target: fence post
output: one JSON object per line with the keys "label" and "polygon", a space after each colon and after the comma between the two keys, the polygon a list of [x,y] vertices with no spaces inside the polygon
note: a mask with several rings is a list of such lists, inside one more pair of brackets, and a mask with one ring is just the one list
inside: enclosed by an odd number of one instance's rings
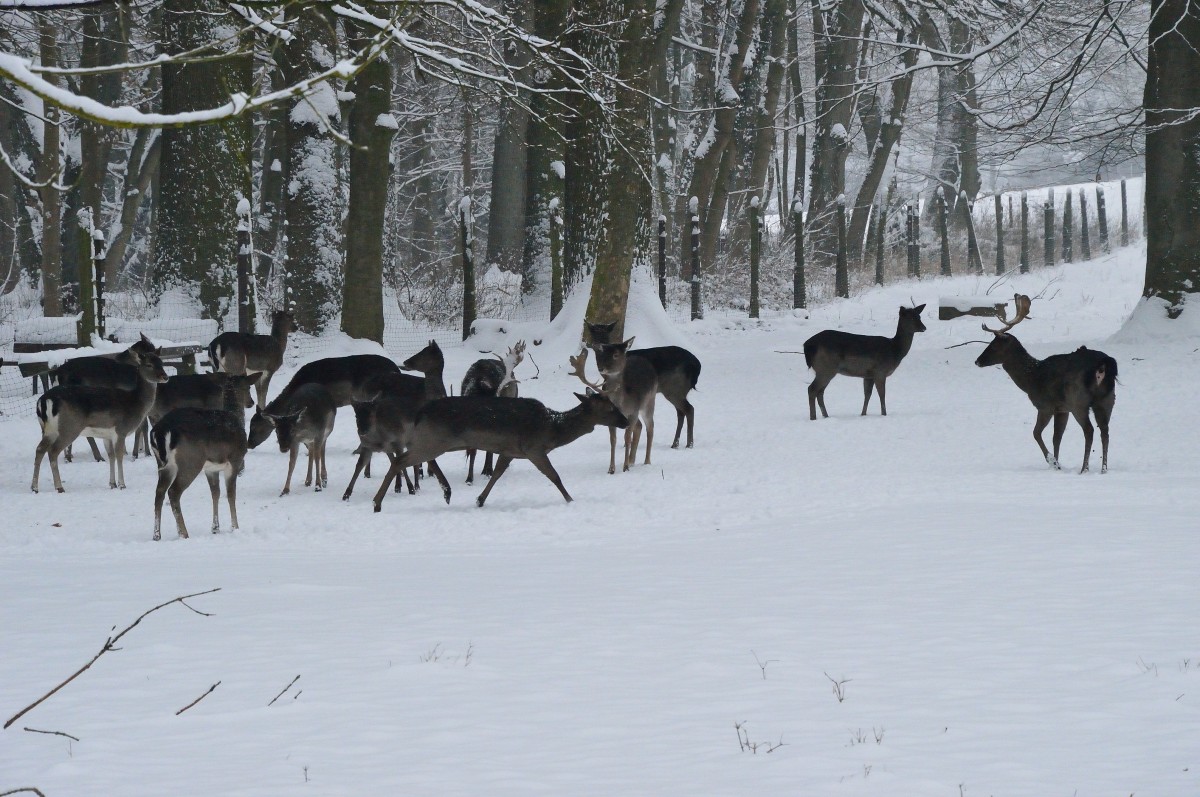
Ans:
{"label": "fence post", "polygon": [[936,190],[937,215],[940,238],[940,276],[951,276],[951,266],[948,235],[948,204],[942,187],[938,186]]}
{"label": "fence post", "polygon": [[471,204],[470,196],[464,196],[459,203],[460,240],[463,276],[463,319],[462,336],[464,341],[469,336],[473,322],[476,317],[476,296],[475,275],[470,224]]}
{"label": "fence post", "polygon": [[251,294],[252,250],[250,235],[250,202],[243,197],[238,203],[236,210],[238,218],[237,231],[238,252],[236,261],[237,279],[238,331],[247,334],[255,333],[255,324],[252,316],[250,298]]}
{"label": "fence post", "polygon": [[835,293],[838,298],[849,298],[847,258],[846,221],[845,195],[839,195],[836,202],[837,244],[837,250],[835,262]]}
{"label": "fence post", "polygon": [[550,200],[548,209],[550,221],[549,232],[549,239],[551,266],[551,298],[550,317],[552,321],[561,311],[564,299],[563,272],[560,247],[562,220],[559,210],[560,200],[556,197]]}
{"label": "fence post", "polygon": [[1129,240],[1127,192],[1126,179],[1120,180],[1121,204],[1121,247],[1128,246]]}
{"label": "fence post", "polygon": [[[996,236],[996,261],[995,272],[997,276],[1002,275],[1005,270],[1004,234],[1003,213],[1003,206],[1001,194],[997,192],[994,197]],[[1010,208],[1011,206],[1011,196],[1010,198]]]}
{"label": "fence post", "polygon": [[1087,203],[1086,195],[1083,188],[1079,188],[1080,219],[1081,243],[1081,252],[1083,260],[1091,260],[1090,235],[1088,222]]}
{"label": "fence post", "polygon": [[750,246],[750,278],[749,317],[755,319],[760,318],[759,280],[760,274],[761,240],[760,207],[760,200],[758,196],[752,196],[749,206]]}
{"label": "fence post", "polygon": [[1097,214],[1099,236],[1102,249],[1106,253],[1110,251],[1110,246],[1106,214],[1106,207],[1105,194],[1101,185],[1097,185],[1096,190]]}
{"label": "fence post", "polygon": [[800,199],[796,199],[792,204],[793,228],[795,232],[794,270],[793,277],[793,309],[802,309],[806,307],[805,264],[804,242],[805,238],[803,211]]}
{"label": "fence post", "polygon": [[920,278],[920,226],[919,205],[915,206],[911,204],[908,207],[909,220],[908,233],[908,253],[909,275],[916,278]]}
{"label": "fence post", "polygon": [[658,221],[658,290],[660,303],[665,309],[667,305],[666,294],[666,253],[667,235],[666,224],[667,220],[665,215],[660,215]]}
{"label": "fence post", "polygon": [[875,285],[883,285],[884,275],[884,254],[886,227],[887,220],[886,215],[886,205],[881,203],[875,207],[876,220],[875,237]]}
{"label": "fence post", "polygon": [[1065,192],[1063,221],[1062,228],[1063,239],[1062,240],[1062,258],[1064,263],[1069,263],[1073,262],[1073,208],[1072,193],[1069,188]]}
{"label": "fence post", "polygon": [[1028,197],[1027,192],[1023,191],[1021,195],[1020,243],[1019,266],[1019,271],[1024,274],[1029,272],[1029,216]]}
{"label": "fence post", "polygon": [[93,245],[91,234],[94,225],[91,208],[81,207],[77,214],[79,229],[77,236],[78,262],[77,286],[76,295],[80,319],[77,323],[77,338],[79,346],[89,346],[96,329],[95,308],[93,300],[92,279],[88,265],[93,259]]}
{"label": "fence post", "polygon": [[104,233],[98,228],[94,228],[92,232],[92,242],[93,246],[92,259],[92,276],[94,288],[94,300],[95,308],[94,313],[96,334],[101,338],[106,338],[106,319],[104,299],[104,277],[106,250]]}
{"label": "fence post", "polygon": [[[694,212],[691,217],[692,226],[691,231],[691,320],[702,319],[701,294],[700,259],[700,219],[698,213]],[[690,201],[693,212],[698,207],[698,200],[695,196]]]}
{"label": "fence post", "polygon": [[1044,259],[1044,266],[1049,267],[1054,265],[1055,259],[1054,220],[1054,213],[1053,206],[1051,201],[1045,201],[1043,209],[1044,223],[1043,239]]}

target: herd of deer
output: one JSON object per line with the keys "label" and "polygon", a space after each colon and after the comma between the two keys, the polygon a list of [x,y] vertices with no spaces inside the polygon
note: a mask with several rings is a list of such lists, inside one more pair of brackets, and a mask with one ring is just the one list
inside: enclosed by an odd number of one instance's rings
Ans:
{"label": "herd of deer", "polygon": [[[559,413],[532,399],[519,397],[514,370],[524,357],[524,341],[510,347],[504,356],[476,361],[464,375],[458,397],[446,395],[443,353],[434,341],[399,365],[385,356],[368,354],[326,358],[304,364],[275,398],[267,402],[270,380],[281,365],[294,320],[288,311],[275,312],[270,335],[223,332],[207,348],[214,373],[168,377],[155,347],[146,336],[118,356],[73,358],[56,369],[56,385],[40,396],[35,410],[43,433],[35,454],[32,490],[37,493],[42,459],[48,452],[56,490],[63,493],[57,458],[82,434],[88,438],[97,461],[102,458],[92,438],[102,438],[109,458],[110,488],[124,488],[125,438],[135,432],[134,457],[145,438],[158,466],[153,537],[160,540],[162,504],[168,497],[181,539],[188,537],[179,498],[202,471],[208,480],[213,503],[212,531],[219,530],[219,481],[224,478],[232,528],[237,530],[236,483],[249,447],[257,447],[273,433],[290,462],[281,495],[288,494],[301,445],[309,453],[305,486],[327,487],[325,450],[338,408],[352,405],[359,437],[358,460],[342,500],[348,500],[361,473],[369,476],[372,453],[388,457],[389,468],[373,499],[376,513],[393,483],[398,493],[402,478],[412,494],[425,467],[437,479],[448,504],[452,489],[435,458],[452,451],[468,452],[467,484],[473,483],[476,450],[487,452],[481,474],[490,478],[476,502],[480,508],[513,459],[527,459],[556,486],[566,501],[572,500],[547,455],[602,425],[610,428],[610,474],[616,471],[617,429],[624,429],[623,471],[635,464],[641,436],[645,430],[645,464],[650,464],[656,396],[660,394],[676,408],[677,422],[672,448],[677,448],[686,421],[688,449],[693,446],[694,409],[687,396],[696,387],[702,364],[692,353],[678,346],[631,349],[633,339],[613,341],[616,324],[586,324],[600,377],[596,382],[586,377],[587,347],[570,360],[573,374],[588,387],[572,409]],[[1015,316],[993,332],[994,338],[975,362],[980,367],[1001,364],[1039,411],[1033,434],[1047,462],[1057,469],[1060,443],[1070,413],[1085,433],[1084,472],[1094,436],[1088,412],[1094,413],[1103,443],[1102,471],[1107,470],[1108,424],[1115,398],[1116,360],[1087,348],[1037,361],[1008,330],[1029,316],[1030,299],[1017,295]],[[886,416],[885,382],[910,350],[915,332],[925,331],[920,307],[901,308],[896,335],[890,338],[825,330],[804,344],[805,363],[817,374],[808,389],[811,420],[818,406],[827,418],[823,391],[836,374],[864,379],[864,416],[874,389]],[[1054,419],[1053,455],[1042,441],[1042,431]],[[244,413],[255,406],[247,434]]]}

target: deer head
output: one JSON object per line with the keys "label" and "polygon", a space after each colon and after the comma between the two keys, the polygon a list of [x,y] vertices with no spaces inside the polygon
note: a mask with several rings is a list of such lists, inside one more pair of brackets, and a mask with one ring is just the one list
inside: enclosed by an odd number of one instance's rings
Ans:
{"label": "deer head", "polygon": [[1022,321],[1029,317],[1031,302],[1030,297],[1020,294],[1014,294],[1015,315],[1010,321],[1003,310],[998,310],[996,314],[1004,327],[1000,329],[993,329],[984,324],[982,329],[997,335],[1006,333]]}

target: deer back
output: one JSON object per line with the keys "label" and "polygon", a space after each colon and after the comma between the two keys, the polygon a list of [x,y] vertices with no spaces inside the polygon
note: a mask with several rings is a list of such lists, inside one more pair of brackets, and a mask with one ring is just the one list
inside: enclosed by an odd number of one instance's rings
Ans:
{"label": "deer back", "polygon": [[160,358],[152,353],[140,357],[136,372],[139,378],[135,389],[131,390],[109,387],[95,387],[80,385],[59,385],[48,390],[38,399],[36,411],[44,430],[52,425],[58,429],[58,435],[65,434],[72,438],[85,429],[112,430],[120,437],[125,437],[143,421],[153,405],[158,384],[166,381],[167,377]]}
{"label": "deer back", "polygon": [[236,414],[223,410],[192,407],[180,407],[167,412],[152,429],[150,437],[151,449],[160,468],[173,463],[178,467],[186,464],[193,470],[201,468],[206,464],[229,465],[236,469],[240,468],[247,450],[247,437],[242,421]]}
{"label": "deer back", "polygon": [[298,445],[326,439],[333,428],[337,406],[331,394],[323,385],[306,383],[293,392],[276,412],[264,412],[273,422],[280,450],[287,451]]}

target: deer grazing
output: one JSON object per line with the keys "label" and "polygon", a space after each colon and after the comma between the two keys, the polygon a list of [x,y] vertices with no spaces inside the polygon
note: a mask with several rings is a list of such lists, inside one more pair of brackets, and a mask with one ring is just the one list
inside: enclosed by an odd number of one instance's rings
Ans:
{"label": "deer grazing", "polygon": [[[580,404],[565,412],[552,411],[532,398],[450,397],[431,402],[420,411],[408,437],[408,449],[395,460],[374,498],[374,511],[379,512],[390,483],[402,468],[424,461],[430,461],[444,453],[472,448],[496,452],[497,458],[492,475],[476,502],[480,508],[513,459],[527,459],[556,486],[566,501],[572,500],[549,459],[548,453],[590,432],[599,424],[624,429],[628,423],[624,415],[604,396],[594,393],[586,395],[575,394]],[[449,483],[437,472],[445,500],[449,504],[451,493]]]}
{"label": "deer grazing", "polygon": [[348,406],[352,400],[362,400],[372,398],[365,387],[371,379],[382,373],[396,372],[400,369],[393,360],[381,355],[363,354],[320,359],[310,362],[299,368],[282,392],[265,407],[255,413],[250,422],[248,442],[251,448],[255,448],[269,437],[275,425],[273,416],[282,414],[283,408],[297,390],[308,384],[316,384],[325,388],[331,396],[336,407]]}
{"label": "deer grazing", "polygon": [[[1102,352],[1082,347],[1071,353],[1055,355],[1039,360],[1033,357],[1009,330],[1029,316],[1029,297],[1017,295],[1015,319],[1009,321],[1002,315],[1003,329],[991,329],[985,324],[982,329],[993,334],[993,339],[974,363],[981,368],[1000,364],[1012,380],[1028,397],[1038,412],[1033,434],[1046,463],[1059,470],[1060,444],[1067,425],[1068,414],[1074,416],[1084,433],[1084,455],[1080,473],[1088,472],[1094,432],[1089,413],[1093,414],[1101,432],[1102,452],[1102,473],[1107,472],[1109,437],[1109,423],[1115,402],[1115,388],[1118,372],[1116,360]],[[1052,418],[1054,422],[1052,454],[1045,444],[1041,435]]]}
{"label": "deer grazing", "polygon": [[816,421],[816,408],[819,403],[823,418],[829,418],[824,401],[824,392],[830,381],[838,374],[862,378],[864,383],[864,400],[861,415],[866,415],[873,388],[878,392],[882,415],[886,417],[885,382],[911,349],[914,333],[927,330],[920,316],[926,305],[922,304],[914,308],[900,307],[896,334],[892,338],[855,334],[834,330],[824,330],[809,338],[803,345],[806,365],[815,371],[815,378],[808,388],[810,419]]}
{"label": "deer grazing", "polygon": [[110,467],[109,488],[125,488],[123,469],[126,437],[143,423],[154,402],[157,386],[168,379],[160,359],[155,353],[137,354],[138,383],[134,390],[104,387],[54,386],[37,399],[36,411],[42,435],[36,450],[31,490],[38,493],[40,467],[44,455],[49,453],[55,489],[64,493],[58,466],[58,455],[81,434],[104,439]]}
{"label": "deer grazing", "polygon": [[327,440],[334,427],[337,406],[330,392],[320,384],[310,383],[301,386],[290,395],[282,407],[266,414],[273,423],[280,451],[289,453],[288,473],[280,497],[290,494],[291,481],[300,446],[306,446],[308,453],[308,464],[305,486],[313,486],[315,469],[316,491],[321,491],[327,484],[328,478],[325,453]]}
{"label": "deer grazing", "polygon": [[[158,350],[144,334],[127,349],[112,356],[98,355],[72,358],[51,371],[55,384],[135,390],[139,380],[137,366],[141,354],[157,354]],[[145,436],[147,431],[144,425],[136,431],[132,454],[136,460],[139,450],[139,442],[148,447]],[[87,439],[95,461],[103,461],[95,440],[89,436]],[[63,455],[67,462],[72,462],[72,447],[68,446]]]}
{"label": "deer grazing", "polygon": [[175,409],[192,408],[227,411],[244,420],[244,409],[255,406],[250,389],[257,381],[257,374],[233,375],[225,373],[209,373],[205,374],[179,374],[171,377],[157,389],[155,401],[148,415],[149,422],[156,427],[162,418]]}
{"label": "deer grazing", "polygon": [[[625,428],[622,471],[628,471],[635,462],[642,428],[647,429],[645,465],[650,463],[654,426],[653,416],[655,399],[658,389],[656,371],[646,358],[630,356],[628,350],[634,338],[616,344],[594,344],[592,348],[596,354],[597,366],[603,380],[599,388],[625,416],[630,424]],[[590,386],[584,374],[586,349],[570,359],[573,369],[572,373]],[[616,429],[610,426],[610,459],[609,474],[615,473]]]}
{"label": "deer grazing", "polygon": [[[696,388],[701,368],[700,360],[688,350],[678,346],[665,346],[635,349],[628,352],[628,356],[642,358],[649,362],[656,374],[657,392],[663,395],[677,411],[677,426],[671,448],[678,448],[685,419],[687,424],[687,448],[693,448],[694,406],[688,401],[687,394]],[[613,344],[612,336],[616,326],[616,321],[604,324],[587,322],[586,326],[593,344]]]}
{"label": "deer grazing", "polygon": [[[524,341],[519,341],[513,346],[508,348],[504,356],[494,355],[495,359],[479,359],[469,367],[462,381],[460,391],[460,396],[493,397],[518,397],[518,382],[513,375],[515,369],[523,360],[526,346]],[[466,481],[468,485],[473,483],[476,449],[467,449],[468,473]],[[486,454],[481,475],[491,477],[493,470],[493,454],[489,450]]]}
{"label": "deer grazing", "polygon": [[215,370],[235,375],[256,374],[257,405],[260,409],[265,405],[272,376],[281,366],[289,334],[296,330],[296,323],[291,311],[278,310],[273,313],[271,333],[267,335],[233,332],[225,332],[214,338],[208,346],[210,360]]}
{"label": "deer grazing", "polygon": [[247,440],[243,422],[238,414],[216,409],[182,407],[167,412],[151,431],[151,447],[158,466],[158,478],[155,495],[153,540],[161,540],[161,516],[164,496],[168,496],[180,539],[188,539],[188,534],[180,506],[180,497],[203,470],[209,484],[213,504],[212,533],[219,532],[219,478],[224,475],[232,529],[238,530],[236,506],[236,484],[247,450]]}

